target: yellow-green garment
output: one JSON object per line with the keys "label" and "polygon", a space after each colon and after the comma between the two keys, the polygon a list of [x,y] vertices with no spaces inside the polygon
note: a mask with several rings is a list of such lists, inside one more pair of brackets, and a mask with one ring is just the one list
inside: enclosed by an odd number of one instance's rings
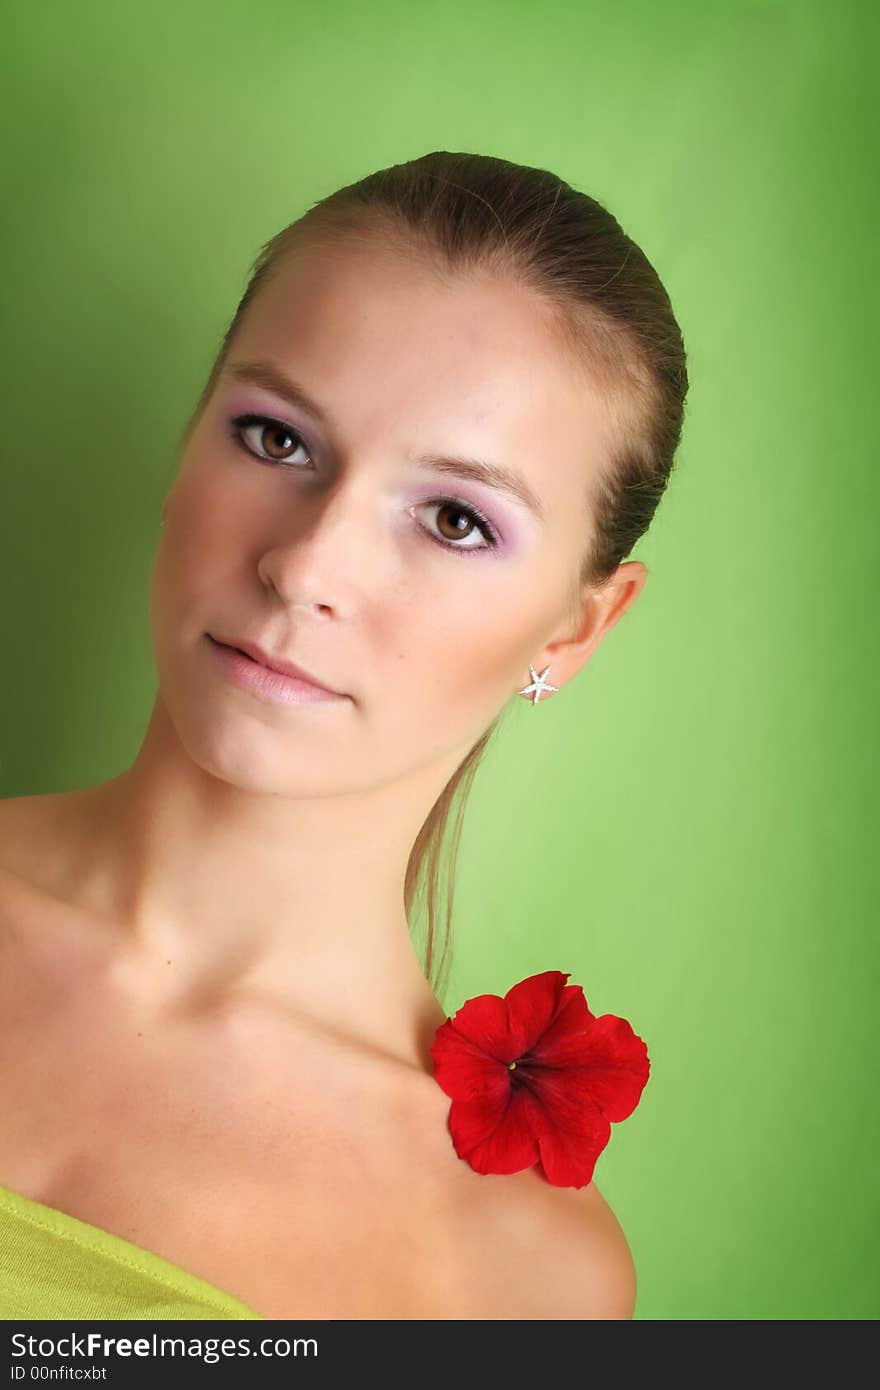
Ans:
{"label": "yellow-green garment", "polygon": [[0,1186],[0,1320],[90,1319],[218,1319],[263,1320],[263,1316],[228,1294],[160,1256],[121,1237],[6,1188]]}

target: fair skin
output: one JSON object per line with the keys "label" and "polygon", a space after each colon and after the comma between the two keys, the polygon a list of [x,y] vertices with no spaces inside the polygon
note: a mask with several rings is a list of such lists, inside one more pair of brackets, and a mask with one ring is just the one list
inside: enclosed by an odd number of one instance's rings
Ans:
{"label": "fair skin", "polygon": [[[10,800],[0,805],[0,1040],[16,1066],[0,1066],[0,1106],[20,1121],[0,1138],[0,1183],[145,1245],[272,1317],[630,1318],[634,1299],[633,1261],[618,1223],[596,1188],[555,1189],[535,1171],[480,1176],[454,1154],[446,1127],[449,1100],[434,1082],[428,1048],[445,1013],[428,985],[409,936],[402,897],[407,860],[420,826],[461,760],[510,698],[546,665],[561,693],[643,588],[645,566],[626,562],[600,594],[586,593],[572,622],[571,580],[586,541],[585,470],[599,467],[607,434],[602,399],[562,352],[548,314],[533,295],[500,278],[439,279],[417,262],[364,245],[301,250],[248,308],[217,387],[188,438],[163,510],[149,603],[159,691],[133,766],[108,782],[76,792]],[[279,705],[229,683],[205,634],[244,636],[309,669],[348,698],[322,705]],[[513,471],[541,501],[543,521],[512,496],[414,465],[426,453],[487,458]],[[327,412],[324,424],[271,390],[236,379],[231,369],[259,361],[297,381]],[[280,421],[308,443],[262,424],[239,429],[254,454],[234,442],[231,419],[247,411]],[[482,509],[501,538],[493,551],[477,527],[442,497]]]}

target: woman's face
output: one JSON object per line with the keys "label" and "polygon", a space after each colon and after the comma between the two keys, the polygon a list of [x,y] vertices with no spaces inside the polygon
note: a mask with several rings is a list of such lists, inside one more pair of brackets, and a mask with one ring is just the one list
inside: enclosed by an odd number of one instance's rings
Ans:
{"label": "woman's face", "polygon": [[[510,698],[530,680],[529,665],[555,661],[548,678],[559,687],[584,658],[567,668],[565,649],[547,655],[546,644],[571,632],[572,582],[592,524],[584,498],[606,452],[606,420],[600,396],[565,358],[547,311],[531,293],[499,279],[441,279],[424,267],[379,246],[359,245],[298,250],[250,303],[215,389],[187,442],[166,505],[151,587],[151,621],[162,700],[182,742],[198,764],[235,785],[285,795],[317,795],[365,789],[435,765],[449,775]],[[347,697],[323,703],[279,704],[233,682],[209,635],[255,641],[271,656],[294,662]],[[474,468],[462,477],[441,459],[481,461],[512,481],[514,491],[494,485]],[[319,408],[320,416],[284,394],[284,379],[297,384]]]}

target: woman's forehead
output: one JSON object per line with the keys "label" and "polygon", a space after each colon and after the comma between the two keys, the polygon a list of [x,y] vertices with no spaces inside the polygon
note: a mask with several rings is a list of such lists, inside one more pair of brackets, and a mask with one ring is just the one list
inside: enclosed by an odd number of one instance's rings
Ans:
{"label": "woman's forehead", "polygon": [[501,355],[542,343],[547,350],[556,345],[553,313],[535,294],[507,277],[470,274],[439,277],[429,264],[392,252],[356,246],[352,248],[307,248],[289,257],[257,295],[245,318],[253,328],[280,340],[306,334],[320,342],[345,330],[344,338],[335,338],[335,350],[344,352],[361,343],[403,353],[416,345],[439,356],[464,344],[485,351],[495,348]]}
{"label": "woman's forehead", "polygon": [[486,275],[441,279],[428,267],[403,256],[356,248],[309,248],[293,256],[273,275],[248,309],[229,358],[270,361],[304,385],[337,427],[384,428],[391,419],[407,430],[434,433],[442,423],[487,435],[479,446],[533,451],[538,447],[576,458],[582,471],[584,457],[599,449],[606,425],[603,397],[572,364],[570,352],[563,346],[551,309],[532,292],[508,279]]}

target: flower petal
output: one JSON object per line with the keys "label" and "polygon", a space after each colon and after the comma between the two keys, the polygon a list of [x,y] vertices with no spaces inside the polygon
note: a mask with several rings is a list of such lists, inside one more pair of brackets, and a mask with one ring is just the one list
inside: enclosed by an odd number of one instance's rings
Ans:
{"label": "flower petal", "polygon": [[581,1187],[587,1185],[592,1179],[596,1160],[609,1141],[611,1130],[610,1122],[591,1101],[564,1089],[555,1097],[552,1107],[543,1109],[543,1124],[538,1141],[541,1165],[549,1182],[555,1185]]}
{"label": "flower petal", "polygon": [[503,998],[493,994],[485,994],[469,998],[448,1021],[462,1036],[469,1039],[491,1057],[506,1064],[515,1059],[516,1053],[510,1051],[511,1045],[508,1022],[508,1012]]}
{"label": "flower petal", "polygon": [[490,1106],[483,1102],[453,1101],[448,1118],[448,1125],[456,1152],[460,1158],[465,1159],[477,1173],[511,1174],[533,1166],[540,1159],[535,1127],[539,1122],[536,1112],[536,1101],[527,1091],[511,1089],[507,1102],[502,1106]]}
{"label": "flower petal", "polygon": [[573,1094],[588,1095],[609,1121],[618,1122],[628,1117],[637,1105],[650,1073],[650,1065],[645,1042],[634,1032],[627,1020],[607,1013],[594,1019],[585,1032],[559,1036],[557,1040],[548,1044],[545,1037],[533,1052],[534,1072],[542,1089],[542,1100],[551,1103],[543,1092],[545,1072],[548,1077],[562,1075],[574,1089]]}
{"label": "flower petal", "polygon": [[465,1101],[490,1100],[494,1102],[505,1101],[510,1085],[507,1066],[489,1055],[477,1044],[460,1032],[452,1021],[448,1019],[438,1028],[429,1050],[434,1062],[434,1076],[443,1091],[452,1098]]}
{"label": "flower petal", "polygon": [[587,1032],[595,1019],[587,1004],[582,985],[575,985],[565,985],[560,994],[555,1014],[531,1049],[533,1055],[543,1055],[545,1050],[555,1046],[559,1042],[572,1036],[580,1036]]}
{"label": "flower petal", "polygon": [[557,1013],[569,974],[553,969],[526,978],[511,987],[504,999],[508,1020],[508,1033],[512,1049],[507,1061],[514,1060],[531,1050],[548,1028]]}

